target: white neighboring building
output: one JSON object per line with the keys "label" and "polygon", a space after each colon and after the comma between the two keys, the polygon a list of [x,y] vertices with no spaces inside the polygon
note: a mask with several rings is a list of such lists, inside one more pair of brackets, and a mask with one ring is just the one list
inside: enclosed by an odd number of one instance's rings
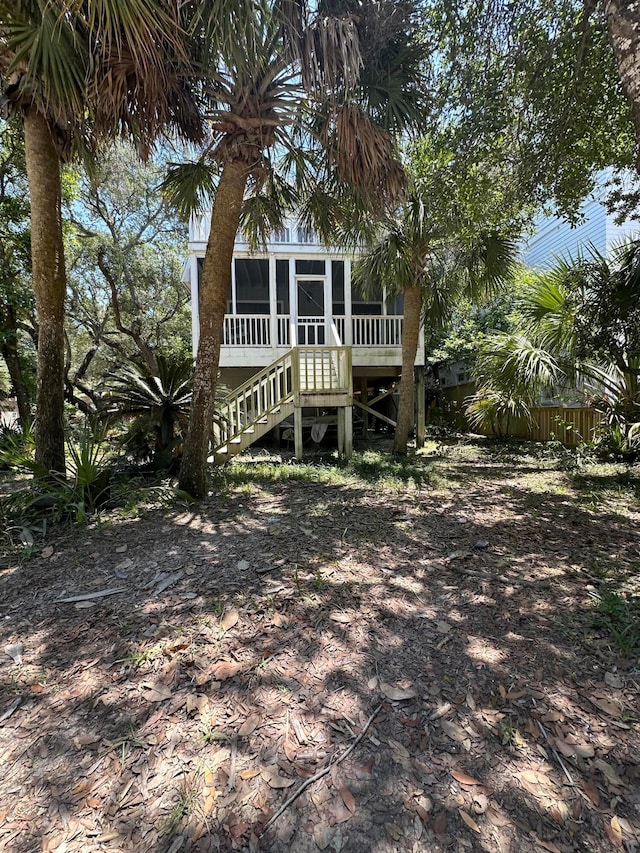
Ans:
{"label": "white neighboring building", "polygon": [[640,221],[630,220],[620,225],[616,224],[614,215],[606,210],[605,199],[607,194],[606,183],[607,173],[603,173],[600,184],[589,198],[582,204],[580,222],[574,226],[558,216],[540,214],[535,221],[535,231],[523,247],[522,260],[527,267],[534,269],[552,268],[557,258],[568,259],[577,257],[579,253],[587,254],[590,247],[594,247],[600,254],[605,255],[614,247],[628,237],[640,232]]}

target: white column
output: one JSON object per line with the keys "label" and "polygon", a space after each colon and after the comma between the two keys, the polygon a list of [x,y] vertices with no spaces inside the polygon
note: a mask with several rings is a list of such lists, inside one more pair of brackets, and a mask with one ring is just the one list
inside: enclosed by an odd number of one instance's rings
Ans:
{"label": "white column", "polygon": [[353,341],[352,299],[351,282],[351,259],[345,259],[344,264],[344,293],[345,315],[345,339],[342,343],[351,347]]}
{"label": "white column", "polygon": [[291,338],[290,343],[291,347],[297,346],[297,288],[295,272],[295,258],[289,258],[289,291],[290,313],[290,334]]}
{"label": "white column", "polygon": [[235,256],[232,260],[231,271],[231,292],[232,310],[232,314],[237,314],[237,305],[236,282],[236,275]]}
{"label": "white column", "polygon": [[325,345],[333,345],[334,341],[332,339],[331,330],[331,326],[333,318],[332,309],[332,267],[330,258],[325,258],[325,265],[324,294],[325,341]]}
{"label": "white column", "polygon": [[198,258],[194,255],[190,260],[189,278],[190,282],[191,302],[192,341],[192,348],[194,359],[197,353],[200,329],[199,314],[199,292],[198,269]]}
{"label": "white column", "polygon": [[271,344],[275,360],[278,344],[277,296],[276,275],[276,259],[274,254],[269,254],[269,292],[270,314],[270,332]]}

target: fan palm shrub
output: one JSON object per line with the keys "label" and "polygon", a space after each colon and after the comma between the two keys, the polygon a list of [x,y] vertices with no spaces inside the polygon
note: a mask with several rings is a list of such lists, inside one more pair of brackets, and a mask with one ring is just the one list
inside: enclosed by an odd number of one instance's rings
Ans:
{"label": "fan palm shrub", "polygon": [[184,442],[192,396],[192,362],[190,358],[156,355],[156,365],[153,369],[147,364],[134,362],[107,377],[105,400],[110,419],[123,419],[133,422],[125,438],[125,443],[134,456],[144,461],[152,461],[155,467],[170,467],[177,444]]}

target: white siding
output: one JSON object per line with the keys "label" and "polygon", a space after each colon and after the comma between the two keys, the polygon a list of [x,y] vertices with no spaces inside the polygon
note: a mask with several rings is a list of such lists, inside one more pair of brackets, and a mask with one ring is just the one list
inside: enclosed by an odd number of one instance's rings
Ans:
{"label": "white siding", "polygon": [[580,211],[581,217],[577,225],[573,226],[565,220],[553,215],[539,215],[535,221],[534,232],[522,248],[522,259],[527,266],[534,269],[544,269],[553,266],[556,258],[570,259],[575,258],[580,254],[587,254],[590,248],[594,248],[600,253],[605,255],[615,246],[629,236],[636,234],[640,231],[640,221],[630,220],[618,226],[615,222],[615,217],[607,212],[604,202],[607,193],[606,182],[609,176],[607,172],[603,172],[600,177],[600,183],[594,192],[583,204]]}

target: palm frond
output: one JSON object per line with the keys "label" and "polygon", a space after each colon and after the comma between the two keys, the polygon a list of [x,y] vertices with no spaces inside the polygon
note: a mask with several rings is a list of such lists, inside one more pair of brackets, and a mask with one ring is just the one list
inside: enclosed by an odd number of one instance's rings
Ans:
{"label": "palm frond", "polygon": [[175,163],[168,164],[166,175],[159,188],[165,195],[168,201],[182,216],[186,218],[193,213],[200,213],[209,208],[215,197],[217,166],[201,159],[195,162]]}

